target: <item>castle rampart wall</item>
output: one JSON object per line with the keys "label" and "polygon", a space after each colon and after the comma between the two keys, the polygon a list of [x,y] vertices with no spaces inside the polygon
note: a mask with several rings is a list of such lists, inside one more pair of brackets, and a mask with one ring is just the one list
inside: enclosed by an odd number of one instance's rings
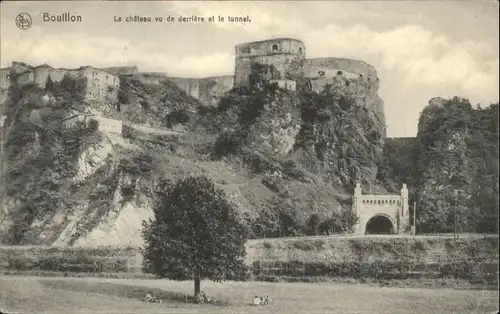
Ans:
{"label": "castle rampart wall", "polygon": [[112,67],[100,68],[100,70],[108,72],[114,75],[127,74],[135,74],[139,72],[137,66],[125,66],[121,67]]}
{"label": "castle rampart wall", "polygon": [[190,96],[194,98],[198,99],[200,94],[199,91],[199,80],[201,79],[191,78],[169,77],[167,78],[176,84],[182,89]]}
{"label": "castle rampart wall", "polygon": [[333,76],[337,74],[337,71],[345,72],[349,76],[357,76],[361,75],[371,81],[377,81],[377,73],[374,67],[363,61],[359,60],[340,58],[316,58],[312,59],[305,59],[303,65],[304,77],[318,77],[320,70],[328,74],[325,76]]}
{"label": "castle rampart wall", "polygon": [[15,80],[16,84],[18,87],[22,87],[27,85],[34,84],[35,82],[35,72],[33,71],[29,71],[25,72],[16,76]]}
{"label": "castle rampart wall", "polygon": [[234,77],[230,75],[225,76],[219,76],[203,78],[190,78],[168,77],[169,80],[175,83],[190,96],[198,100],[205,105],[216,105],[220,99],[225,93],[233,88],[234,84]]}
{"label": "castle rampart wall", "polygon": [[200,80],[199,85],[199,94],[198,98],[201,103],[205,105],[209,105],[213,106],[217,105],[219,100],[225,95],[225,93],[232,89],[234,85],[234,76],[230,75],[226,76],[220,76],[204,78]]}

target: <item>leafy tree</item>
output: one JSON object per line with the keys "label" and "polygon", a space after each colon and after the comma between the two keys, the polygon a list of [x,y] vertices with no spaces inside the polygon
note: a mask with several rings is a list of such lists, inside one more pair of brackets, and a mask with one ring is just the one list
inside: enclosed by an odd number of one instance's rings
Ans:
{"label": "leafy tree", "polygon": [[178,182],[174,185],[167,184],[160,202],[154,209],[154,218],[149,219],[149,222],[144,221],[143,237],[145,241],[143,268],[162,278],[168,278],[174,280],[184,280],[193,279],[195,297],[200,291],[200,283],[202,279],[209,279],[215,281],[243,278],[245,273],[244,259],[246,254],[244,245],[247,239],[247,230],[238,217],[234,205],[228,201],[222,190],[216,188],[212,181],[204,177],[189,177]]}
{"label": "leafy tree", "polygon": [[273,211],[266,208],[262,208],[257,214],[257,218],[252,222],[253,236],[255,238],[260,238],[279,237],[279,226],[278,215]]}
{"label": "leafy tree", "polygon": [[351,233],[354,232],[354,228],[359,221],[359,217],[354,213],[350,207],[343,207],[338,215],[339,215],[340,224],[341,224],[339,229],[343,232]]}
{"label": "leafy tree", "polygon": [[307,221],[306,224],[306,234],[309,235],[317,235],[318,233],[318,229],[320,225],[320,221],[321,223],[319,216],[316,214],[311,214],[311,215]]}
{"label": "leafy tree", "polygon": [[190,118],[188,113],[186,109],[179,109],[167,115],[167,123],[169,127],[170,127],[175,124],[185,124],[189,122]]}
{"label": "leafy tree", "polygon": [[295,210],[295,206],[288,199],[284,199],[275,195],[270,201],[270,211],[272,211],[275,218],[274,222],[277,229],[277,235],[280,237],[284,237],[296,235],[300,231],[301,227],[297,220],[297,214]]}
{"label": "leafy tree", "polygon": [[319,224],[318,229],[320,233],[325,234],[345,233],[346,232],[350,233],[354,231],[354,226],[358,223],[359,217],[352,211],[350,207],[342,207],[341,209],[332,213],[330,217],[329,217]]}
{"label": "leafy tree", "polygon": [[88,82],[87,78],[73,78],[70,74],[65,74],[61,81],[53,84],[53,91],[55,96],[63,98],[65,101],[65,103],[80,102],[84,100]]}

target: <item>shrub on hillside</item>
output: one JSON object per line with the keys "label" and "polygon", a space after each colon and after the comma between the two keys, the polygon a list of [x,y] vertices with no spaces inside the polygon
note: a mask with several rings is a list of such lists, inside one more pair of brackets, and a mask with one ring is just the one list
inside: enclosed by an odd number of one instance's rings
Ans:
{"label": "shrub on hillside", "polygon": [[190,118],[188,113],[186,109],[179,109],[172,112],[166,116],[168,126],[171,127],[176,124],[185,124],[189,122]]}
{"label": "shrub on hillside", "polygon": [[72,78],[69,74],[65,74],[63,78],[60,82],[55,82],[49,83],[49,81],[46,82],[52,86],[45,86],[46,89],[50,87],[50,90],[57,100],[56,102],[56,106],[63,107],[71,106],[80,104],[84,100],[88,82],[87,78]]}

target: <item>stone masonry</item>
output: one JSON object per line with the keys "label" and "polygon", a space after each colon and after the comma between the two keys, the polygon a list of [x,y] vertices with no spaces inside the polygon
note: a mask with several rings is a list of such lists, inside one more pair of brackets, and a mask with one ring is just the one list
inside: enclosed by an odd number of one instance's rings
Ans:
{"label": "stone masonry", "polygon": [[410,224],[410,220],[408,202],[408,190],[406,184],[403,184],[400,195],[380,195],[362,194],[362,188],[357,182],[353,197],[352,209],[359,219],[358,224],[355,229],[355,234],[379,233],[386,234],[401,234],[409,231]]}

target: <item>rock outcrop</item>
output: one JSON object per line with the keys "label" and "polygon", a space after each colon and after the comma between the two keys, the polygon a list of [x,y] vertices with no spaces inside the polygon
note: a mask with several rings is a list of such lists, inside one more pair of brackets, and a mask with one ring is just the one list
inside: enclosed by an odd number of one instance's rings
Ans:
{"label": "rock outcrop", "polygon": [[416,176],[418,192],[415,198],[419,205],[419,216],[420,230],[450,232],[454,230],[472,232],[476,230],[498,232],[497,224],[492,222],[498,220],[498,104],[482,109],[473,109],[468,100],[455,97],[451,99],[433,98],[421,114],[416,142]]}

